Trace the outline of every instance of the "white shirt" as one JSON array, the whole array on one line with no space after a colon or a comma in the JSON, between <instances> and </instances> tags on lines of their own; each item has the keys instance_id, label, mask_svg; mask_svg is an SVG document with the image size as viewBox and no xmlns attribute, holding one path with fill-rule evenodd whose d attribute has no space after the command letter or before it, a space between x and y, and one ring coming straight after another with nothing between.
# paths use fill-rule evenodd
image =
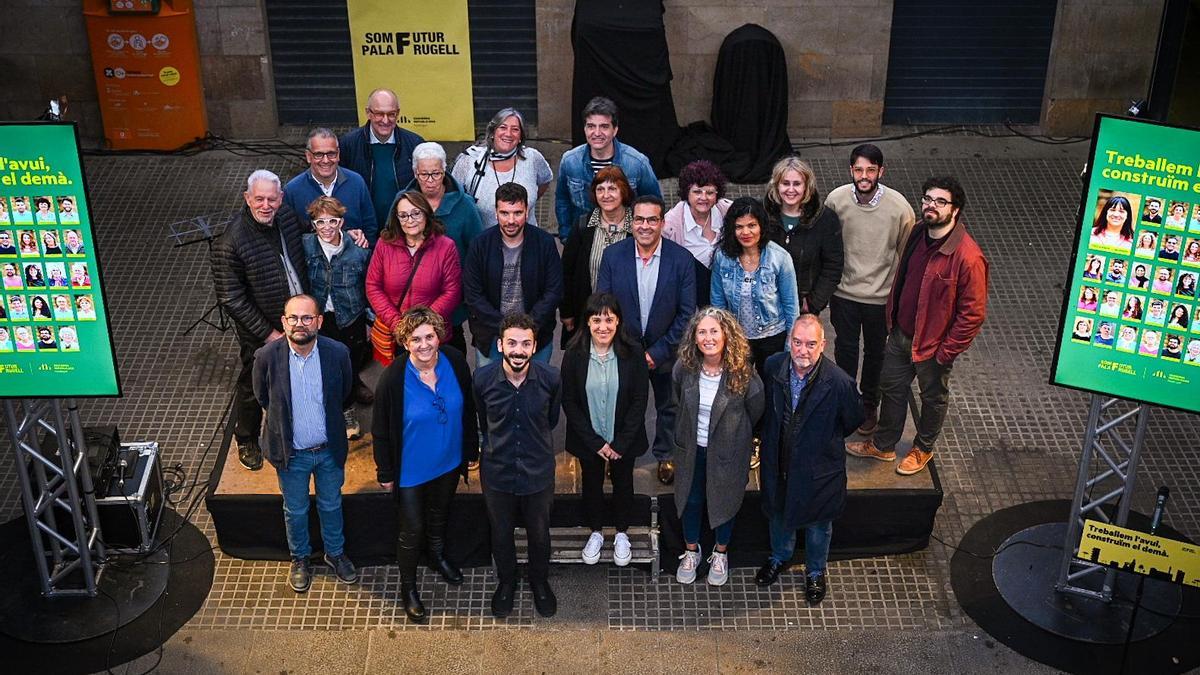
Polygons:
<instances>
[{"instance_id":1,"label":"white shirt","mask_svg":"<svg viewBox=\"0 0 1200 675\"><path fill-rule=\"evenodd\" d=\"M711 228L716 236L712 242L708 241L703 235L703 226L695 221L690 208L684 207L683 245L693 256L697 260L707 268L711 266L713 252L722 229L723 221L721 214L715 207L709 211L711 219Z\"/></svg>"},{"instance_id":2,"label":"white shirt","mask_svg":"<svg viewBox=\"0 0 1200 675\"><path fill-rule=\"evenodd\" d=\"M722 376L709 376L701 370L699 377L699 402L697 414L697 445L707 449L711 410Z\"/></svg>"}]
</instances>

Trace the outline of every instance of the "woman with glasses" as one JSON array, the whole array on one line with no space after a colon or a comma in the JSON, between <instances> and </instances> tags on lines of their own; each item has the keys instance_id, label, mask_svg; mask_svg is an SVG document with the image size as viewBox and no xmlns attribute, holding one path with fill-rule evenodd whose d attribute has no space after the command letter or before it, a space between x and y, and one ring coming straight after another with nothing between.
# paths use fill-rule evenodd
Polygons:
<instances>
[{"instance_id":1,"label":"woman with glasses","mask_svg":"<svg viewBox=\"0 0 1200 675\"><path fill-rule=\"evenodd\" d=\"M610 469L613 488L611 513L616 532L613 544L613 562L618 566L628 565L631 559L631 547L627 534L633 511L633 470L636 459L648 450L645 416L649 384L646 372L644 352L623 328L619 301L609 293L597 293L587 299L582 313L580 329L565 350L562 363L562 405L566 418L566 449L579 460L582 477L582 493L586 522L592 532L581 553L582 561L591 566L600 560L603 544L604 493L603 488L606 464Z\"/></svg>"},{"instance_id":2,"label":"woman with glasses","mask_svg":"<svg viewBox=\"0 0 1200 675\"><path fill-rule=\"evenodd\" d=\"M730 312L712 306L698 311L688 323L672 376L673 398L677 403L674 458L675 474L675 503L682 525L685 547L676 575L677 581L688 584L695 580L702 555L700 544L701 525L705 513L714 532L715 546L709 558L708 585L723 585L728 579L728 545L732 535L733 521L742 503L748 478L752 448L752 430L764 412L765 402L763 386L750 358L750 346L738 321Z\"/></svg>"},{"instance_id":3,"label":"woman with glasses","mask_svg":"<svg viewBox=\"0 0 1200 675\"><path fill-rule=\"evenodd\" d=\"M841 279L844 262L844 250L840 220L834 209L825 207L816 183L816 178L810 164L795 156L783 158L775 164L768 185L764 205L768 219L772 222L773 240L785 249L791 257L795 272L800 313L820 314L829 303Z\"/></svg>"},{"instance_id":4,"label":"woman with glasses","mask_svg":"<svg viewBox=\"0 0 1200 675\"><path fill-rule=\"evenodd\" d=\"M344 409L348 440L361 437L361 430L353 406L355 400L365 403L373 402L373 395L360 377L369 360L367 337L366 298L364 288L367 267L370 256L368 250L356 245L343 231L346 208L336 197L320 196L307 205L307 213L316 232L303 234L302 241L306 259L311 292L324 316L319 333L344 344L349 350L354 379L351 398Z\"/></svg>"},{"instance_id":5,"label":"woman with glasses","mask_svg":"<svg viewBox=\"0 0 1200 675\"><path fill-rule=\"evenodd\" d=\"M664 216L663 237L683 246L692 254L695 260L697 307L710 305L711 264L724 223L725 216L732 201L724 197L727 179L715 164L707 160L696 160L683 167L679 173L678 184L681 201Z\"/></svg>"},{"instance_id":6,"label":"woman with glasses","mask_svg":"<svg viewBox=\"0 0 1200 675\"><path fill-rule=\"evenodd\" d=\"M565 348L582 325L585 304L595 287L601 259L605 248L631 235L632 218L630 205L635 195L620 167L613 165L597 171L592 181L591 190L596 206L589 215L580 217L572 230L579 234L569 238L563 249L562 259L564 291L559 311L563 326L562 344Z\"/></svg>"},{"instance_id":7,"label":"woman with glasses","mask_svg":"<svg viewBox=\"0 0 1200 675\"><path fill-rule=\"evenodd\" d=\"M434 211L434 215L444 226L446 235L454 242L460 261L464 260L471 241L478 235L482 228L480 216L472 200L467 197L458 181L447 173L446 154L442 146L431 141L418 145L413 152L413 168L415 178L405 190L420 192L427 200ZM452 335L447 341L465 354L466 348L462 327L467 318L466 306L461 302L455 309L451 317Z\"/></svg>"},{"instance_id":8,"label":"woman with glasses","mask_svg":"<svg viewBox=\"0 0 1200 675\"><path fill-rule=\"evenodd\" d=\"M417 563L424 551L431 566L449 585L463 584L463 573L445 556L448 512L460 476L466 477L467 464L478 455L478 437L475 406L470 387L471 377L464 354L440 341L447 328L442 314L422 305L408 310L395 324L395 338L400 347L396 361L385 369L378 383L372 428L377 479L383 488L392 492L396 500L398 529L397 555L401 584L401 599L408 619L419 624L428 619L417 585Z\"/></svg>"},{"instance_id":9,"label":"woman with glasses","mask_svg":"<svg viewBox=\"0 0 1200 675\"><path fill-rule=\"evenodd\" d=\"M524 186L529 196L527 224L537 226L535 203L549 188L553 175L550 165L539 151L524 144L526 139L524 117L517 109L509 107L498 111L488 124L484 135L476 144L467 148L457 159L452 171L453 177L459 181L468 196L473 198L485 228L497 225L495 207L495 191L499 185L514 182Z\"/></svg>"},{"instance_id":10,"label":"woman with glasses","mask_svg":"<svg viewBox=\"0 0 1200 675\"><path fill-rule=\"evenodd\" d=\"M428 200L418 191L409 191L398 196L394 202L367 271L366 296L377 317L370 332L376 360L385 365L390 364L395 350L394 335L395 327L406 310L419 305L428 306L446 320L447 328L443 340L449 340L452 314L462 301L462 279L459 258L454 242L446 236L444 226L436 217Z\"/></svg>"}]
</instances>

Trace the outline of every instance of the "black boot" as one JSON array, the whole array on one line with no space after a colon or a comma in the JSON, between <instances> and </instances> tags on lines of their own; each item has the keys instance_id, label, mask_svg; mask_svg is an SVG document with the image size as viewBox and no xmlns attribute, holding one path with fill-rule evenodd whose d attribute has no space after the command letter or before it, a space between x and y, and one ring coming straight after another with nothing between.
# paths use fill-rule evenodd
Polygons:
<instances>
[{"instance_id":1,"label":"black boot","mask_svg":"<svg viewBox=\"0 0 1200 675\"><path fill-rule=\"evenodd\" d=\"M454 586L462 585L464 581L464 577L460 569L443 556L440 552L430 552L431 559L430 564L431 569L439 573L447 584Z\"/></svg>"},{"instance_id":2,"label":"black boot","mask_svg":"<svg viewBox=\"0 0 1200 675\"><path fill-rule=\"evenodd\" d=\"M428 617L426 610L422 602L415 582L401 582L401 597L404 607L405 612L409 620L415 623L425 623Z\"/></svg>"},{"instance_id":3,"label":"black boot","mask_svg":"<svg viewBox=\"0 0 1200 675\"><path fill-rule=\"evenodd\" d=\"M433 503L429 505L426 515L426 523L425 534L431 569L439 573L448 584L454 586L460 585L465 581L461 570L446 558L444 554L448 515L448 503L444 504Z\"/></svg>"}]
</instances>

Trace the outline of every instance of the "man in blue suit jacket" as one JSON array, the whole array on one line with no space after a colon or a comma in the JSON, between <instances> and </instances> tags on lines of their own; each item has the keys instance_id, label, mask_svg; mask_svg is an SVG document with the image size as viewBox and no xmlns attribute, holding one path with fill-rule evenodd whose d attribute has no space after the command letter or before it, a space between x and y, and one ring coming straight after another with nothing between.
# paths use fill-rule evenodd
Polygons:
<instances>
[{"instance_id":1,"label":"man in blue suit jacket","mask_svg":"<svg viewBox=\"0 0 1200 675\"><path fill-rule=\"evenodd\" d=\"M288 299L281 320L286 338L269 341L255 353L252 382L255 397L267 413L267 424L262 428L260 444L268 460L277 470L283 504L286 532L292 560L288 580L295 593L307 592L312 580L308 560L312 551L308 535L309 477L315 474L316 499L326 562L343 583L356 583L358 573L345 554L341 494L348 447L343 409L351 393L354 378L347 346L318 334L323 316L314 297L302 294Z\"/></svg>"},{"instance_id":2,"label":"man in blue suit jacket","mask_svg":"<svg viewBox=\"0 0 1200 675\"><path fill-rule=\"evenodd\" d=\"M674 468L671 461L675 409L671 397L671 371L677 348L688 321L696 309L696 290L692 255L684 248L662 237L665 207L660 197L645 194L633 201L632 236L610 246L604 251L597 278L596 291L613 293L620 304L627 328L640 339L645 350L651 385L653 389L657 416L655 438L652 450L658 462L658 479L667 486L674 481Z\"/></svg>"}]
</instances>

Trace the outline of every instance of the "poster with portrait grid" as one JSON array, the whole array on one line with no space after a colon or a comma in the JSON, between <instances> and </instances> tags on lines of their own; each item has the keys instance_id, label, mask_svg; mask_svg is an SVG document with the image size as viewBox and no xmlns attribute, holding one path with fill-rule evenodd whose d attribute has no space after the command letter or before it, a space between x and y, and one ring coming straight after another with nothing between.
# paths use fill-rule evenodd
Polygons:
<instances>
[{"instance_id":1,"label":"poster with portrait grid","mask_svg":"<svg viewBox=\"0 0 1200 675\"><path fill-rule=\"evenodd\" d=\"M0 123L0 398L45 398L119 396L120 389L103 290L102 278L75 125L67 123Z\"/></svg>"},{"instance_id":2,"label":"poster with portrait grid","mask_svg":"<svg viewBox=\"0 0 1200 675\"><path fill-rule=\"evenodd\" d=\"M1126 399L1200 413L1200 301L1196 295L1200 279L1200 130L1101 114L1097 119L1065 297L1052 370L1051 383Z\"/></svg>"}]
</instances>

